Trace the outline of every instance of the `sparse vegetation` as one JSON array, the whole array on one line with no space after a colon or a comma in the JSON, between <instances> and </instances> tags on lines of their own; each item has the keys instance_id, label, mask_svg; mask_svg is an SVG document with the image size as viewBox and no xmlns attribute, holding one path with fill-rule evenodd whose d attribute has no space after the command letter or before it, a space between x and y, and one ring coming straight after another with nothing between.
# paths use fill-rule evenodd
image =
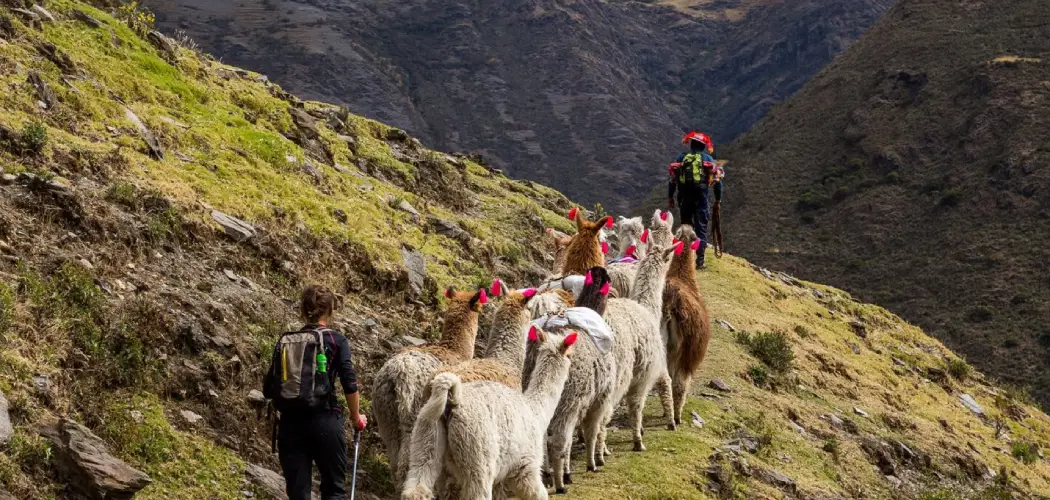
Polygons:
<instances>
[{"instance_id":1,"label":"sparse vegetation","mask_svg":"<svg viewBox=\"0 0 1050 500\"><path fill-rule=\"evenodd\" d=\"M952 377L960 382L965 382L968 378L972 370L971 366L965 361L961 359L953 359L947 362L947 371Z\"/></svg>"},{"instance_id":2,"label":"sparse vegetation","mask_svg":"<svg viewBox=\"0 0 1050 500\"><path fill-rule=\"evenodd\" d=\"M752 365L748 367L746 374L748 379L756 386L762 388L766 388L770 387L772 381L772 377L767 369L762 365Z\"/></svg>"},{"instance_id":3,"label":"sparse vegetation","mask_svg":"<svg viewBox=\"0 0 1050 500\"><path fill-rule=\"evenodd\" d=\"M6 283L0 282L0 339L4 338L12 324L14 313L14 292Z\"/></svg>"},{"instance_id":4,"label":"sparse vegetation","mask_svg":"<svg viewBox=\"0 0 1050 500\"><path fill-rule=\"evenodd\" d=\"M779 375L785 374L793 368L794 360L794 353L786 333L780 330L750 334L746 332L737 332L736 337L737 342L746 347L750 354L761 361L775 373Z\"/></svg>"},{"instance_id":5,"label":"sparse vegetation","mask_svg":"<svg viewBox=\"0 0 1050 500\"><path fill-rule=\"evenodd\" d=\"M840 452L840 443L837 437L832 436L826 439L825 439L822 446L822 450L832 455L833 459L837 461L839 460Z\"/></svg>"},{"instance_id":6,"label":"sparse vegetation","mask_svg":"<svg viewBox=\"0 0 1050 500\"><path fill-rule=\"evenodd\" d=\"M1039 459L1038 451L1039 449L1038 445L1028 442L1014 442L1011 447L1011 455L1018 460L1027 465L1030 465Z\"/></svg>"},{"instance_id":7,"label":"sparse vegetation","mask_svg":"<svg viewBox=\"0 0 1050 500\"><path fill-rule=\"evenodd\" d=\"M48 142L48 137L47 128L42 122L34 121L25 125L20 134L20 146L23 154L34 155L40 154L44 149Z\"/></svg>"}]
</instances>

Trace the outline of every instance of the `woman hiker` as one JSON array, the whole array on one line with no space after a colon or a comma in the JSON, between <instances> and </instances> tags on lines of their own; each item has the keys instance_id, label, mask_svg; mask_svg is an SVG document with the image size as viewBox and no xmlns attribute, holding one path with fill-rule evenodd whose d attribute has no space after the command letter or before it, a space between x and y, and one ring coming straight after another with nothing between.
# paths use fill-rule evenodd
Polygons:
<instances>
[{"instance_id":1,"label":"woman hiker","mask_svg":"<svg viewBox=\"0 0 1050 500\"><path fill-rule=\"evenodd\" d=\"M306 324L300 331L283 334L274 349L274 357L263 389L281 415L275 433L279 459L286 482L286 490L290 500L311 500L312 468L316 464L321 477L320 489L322 500L342 500L346 498L345 482L348 466L347 440L343 413L335 388L335 378L339 379L349 411L351 422L357 430L363 430L367 424L367 417L360 412L358 388L348 341L344 335L328 326L333 314L337 298L334 293L322 286L311 285L304 290L299 311Z\"/></svg>"}]
</instances>

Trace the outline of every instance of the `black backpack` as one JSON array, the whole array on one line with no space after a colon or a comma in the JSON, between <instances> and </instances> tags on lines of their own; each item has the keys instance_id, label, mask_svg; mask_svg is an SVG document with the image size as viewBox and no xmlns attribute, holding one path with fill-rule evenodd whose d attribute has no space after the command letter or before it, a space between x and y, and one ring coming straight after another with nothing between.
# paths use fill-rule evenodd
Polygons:
<instances>
[{"instance_id":1,"label":"black backpack","mask_svg":"<svg viewBox=\"0 0 1050 500\"><path fill-rule=\"evenodd\" d=\"M281 412L291 412L323 409L333 392L333 383L328 373L328 369L334 360L330 349L325 344L323 336L327 334L330 338L333 330L320 328L284 333L277 341L274 348L270 367L264 382L263 396L273 401L274 408ZM323 352L327 360L324 367L319 366L318 355Z\"/></svg>"}]
</instances>

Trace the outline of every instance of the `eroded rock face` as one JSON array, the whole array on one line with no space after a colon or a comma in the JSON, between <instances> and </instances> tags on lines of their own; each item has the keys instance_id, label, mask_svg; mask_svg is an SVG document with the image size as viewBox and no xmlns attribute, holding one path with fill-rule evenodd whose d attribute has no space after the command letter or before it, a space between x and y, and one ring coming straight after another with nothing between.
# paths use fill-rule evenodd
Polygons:
<instances>
[{"instance_id":1,"label":"eroded rock face","mask_svg":"<svg viewBox=\"0 0 1050 500\"><path fill-rule=\"evenodd\" d=\"M102 440L85 427L71 420L63 419L53 426L43 431L53 442L56 468L60 477L67 485L69 489L91 499L104 500L121 500L133 498L137 492L151 483L150 477L110 454Z\"/></svg>"}]
</instances>

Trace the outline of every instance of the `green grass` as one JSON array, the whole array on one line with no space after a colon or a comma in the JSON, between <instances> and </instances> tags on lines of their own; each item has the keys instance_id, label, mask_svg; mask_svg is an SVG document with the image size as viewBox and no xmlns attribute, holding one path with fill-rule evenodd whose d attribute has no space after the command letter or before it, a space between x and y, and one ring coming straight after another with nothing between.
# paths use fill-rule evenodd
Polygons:
<instances>
[{"instance_id":1,"label":"green grass","mask_svg":"<svg viewBox=\"0 0 1050 500\"><path fill-rule=\"evenodd\" d=\"M206 438L177 430L169 423L161 402L156 396L141 394L129 397L119 394L110 398L107 414L109 418L102 425L99 434L112 444L114 452L134 466L150 475L153 482L139 493L135 498L152 499L191 499L198 498L221 499L234 499L245 498L241 491L247 489L243 483L245 463L232 452L215 444ZM142 415L138 422L132 412Z\"/></svg>"}]
</instances>

